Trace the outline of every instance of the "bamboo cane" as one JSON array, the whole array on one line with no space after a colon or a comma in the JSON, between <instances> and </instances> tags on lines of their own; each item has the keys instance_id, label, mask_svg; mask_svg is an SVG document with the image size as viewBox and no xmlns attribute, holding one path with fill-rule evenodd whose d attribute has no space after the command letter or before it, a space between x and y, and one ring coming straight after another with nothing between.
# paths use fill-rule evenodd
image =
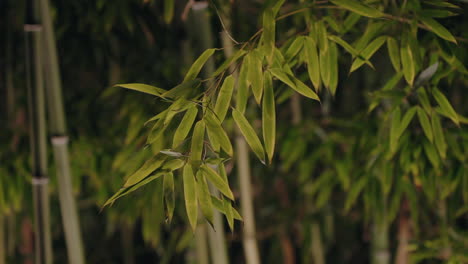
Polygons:
<instances>
[{"instance_id":1,"label":"bamboo cane","mask_svg":"<svg viewBox=\"0 0 468 264\"><path fill-rule=\"evenodd\" d=\"M27 85L29 94L30 130L31 147L33 166L32 179L35 223L34 227L35 231L35 264L48 264L52 263L52 248L49 217L49 206L47 166L47 154L46 131L44 92L42 73L42 58L41 47L42 47L40 14L37 1L29 0L27 7L26 23L24 27L26 37L27 79Z\"/></svg>"},{"instance_id":2,"label":"bamboo cane","mask_svg":"<svg viewBox=\"0 0 468 264\"><path fill-rule=\"evenodd\" d=\"M245 263L250 264L260 264L260 256L257 244L256 235L255 218L251 182L251 178L249 158L249 150L246 141L238 129L236 130L235 143L237 168L237 172L239 181L241 212L243 219L243 245L245 257ZM225 57L228 58L232 56L234 51L233 44L228 32L225 31L231 29L231 23L229 15L222 17L223 22L225 29L222 34L222 43L224 50ZM230 70L237 79L237 71L232 64ZM227 4L223 13L230 14L229 4Z\"/></svg>"},{"instance_id":3,"label":"bamboo cane","mask_svg":"<svg viewBox=\"0 0 468 264\"><path fill-rule=\"evenodd\" d=\"M51 140L54 153L54 157L57 167L57 178L59 186L58 190L64 230L67 248L69 263L74 264L84 264L84 258L82 241L78 215L73 194L68 147L68 137L66 133L66 122L63 103L60 75L55 40L51 18L49 10L49 4L48 0L39 0L40 4L40 10L42 14L44 30L43 49L45 52L45 74L47 98L47 103L49 115L49 119L50 131L52 135Z\"/></svg>"}]
</instances>

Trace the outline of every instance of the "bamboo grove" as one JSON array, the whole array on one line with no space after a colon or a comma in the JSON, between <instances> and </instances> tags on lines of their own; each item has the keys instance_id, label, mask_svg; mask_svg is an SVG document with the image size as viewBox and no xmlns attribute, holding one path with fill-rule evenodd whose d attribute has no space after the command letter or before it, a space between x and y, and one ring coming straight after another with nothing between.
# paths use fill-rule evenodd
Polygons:
<instances>
[{"instance_id":1,"label":"bamboo grove","mask_svg":"<svg viewBox=\"0 0 468 264\"><path fill-rule=\"evenodd\" d=\"M467 84L467 4L462 1L422 0L402 0L360 1L355 0L179 1L117 1L113 7L101 1L94 3L74 3L70 9L61 1L55 1L56 20L64 21L65 14L86 10L92 18L57 31L58 42L73 47L70 29L87 31L98 47L82 47L84 56L57 58L53 32L46 1L40 0L45 41L43 58L50 58L36 86L45 97L46 104L36 101L36 106L49 106L47 119L56 165L43 160L43 170L57 171L57 180L51 179L50 194L60 202L69 262L84 263L83 255L93 250L87 227L120 236L123 264L136 263L135 235L141 237L162 263L318 263L468 263L468 145L466 97L463 92ZM6 226L22 214L26 179L3 176L13 171L23 175L35 169L20 165L28 162L26 157L19 157L6 166L0 165L0 252L12 239ZM65 119L61 91L61 78L66 99L67 83L74 88L70 113L91 106L84 113L68 115L71 141L69 162ZM96 92L73 83L75 74L88 81L93 78L89 69L94 69L95 79ZM84 199L91 204L83 210ZM57 61L63 65L61 75Z\"/></svg>"}]
</instances>

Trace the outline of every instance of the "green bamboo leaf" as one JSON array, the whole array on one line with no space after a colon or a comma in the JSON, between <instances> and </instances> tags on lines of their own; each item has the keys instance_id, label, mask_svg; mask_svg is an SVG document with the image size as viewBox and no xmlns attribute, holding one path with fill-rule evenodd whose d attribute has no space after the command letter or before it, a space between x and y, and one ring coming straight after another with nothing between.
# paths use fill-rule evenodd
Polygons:
<instances>
[{"instance_id":1,"label":"green bamboo leaf","mask_svg":"<svg viewBox=\"0 0 468 264\"><path fill-rule=\"evenodd\" d=\"M197 183L197 189L198 199L201 209L202 212L206 219L212 224L213 222L213 206L211 196L207 182L205 177L201 170L198 170L197 175L196 173Z\"/></svg>"},{"instance_id":2,"label":"green bamboo leaf","mask_svg":"<svg viewBox=\"0 0 468 264\"><path fill-rule=\"evenodd\" d=\"M440 121L439 117L437 114L433 114L432 117L432 126L435 144L441 158L444 159L446 158L447 145L445 139L442 127Z\"/></svg>"},{"instance_id":3,"label":"green bamboo leaf","mask_svg":"<svg viewBox=\"0 0 468 264\"><path fill-rule=\"evenodd\" d=\"M211 195L212 203L215 209L222 213L226 215L226 212L224 206L224 202L217 198ZM236 209L231 207L232 209L233 217L234 219L242 221L243 220L242 218Z\"/></svg>"},{"instance_id":4,"label":"green bamboo leaf","mask_svg":"<svg viewBox=\"0 0 468 264\"><path fill-rule=\"evenodd\" d=\"M439 168L440 164L440 160L435 148L434 145L427 142L424 142L424 150L429 160L434 167L435 168Z\"/></svg>"},{"instance_id":5,"label":"green bamboo leaf","mask_svg":"<svg viewBox=\"0 0 468 264\"><path fill-rule=\"evenodd\" d=\"M429 98L426 91L424 87L420 87L417 91L418 97L419 102L420 102L423 108L426 112L427 114L431 114L432 112L432 108L430 104Z\"/></svg>"},{"instance_id":6,"label":"green bamboo leaf","mask_svg":"<svg viewBox=\"0 0 468 264\"><path fill-rule=\"evenodd\" d=\"M229 76L225 78L222 86L221 86L215 106L214 111L221 123L224 121L227 112L229 108L232 95L234 86L234 78L231 74Z\"/></svg>"},{"instance_id":7,"label":"green bamboo leaf","mask_svg":"<svg viewBox=\"0 0 468 264\"><path fill-rule=\"evenodd\" d=\"M216 49L207 49L202 53L192 65L186 75L183 82L194 80L198 75L204 65L208 60L214 54L215 50Z\"/></svg>"},{"instance_id":8,"label":"green bamboo leaf","mask_svg":"<svg viewBox=\"0 0 468 264\"><path fill-rule=\"evenodd\" d=\"M359 54L357 50L355 49L349 44L341 38L337 36L333 35L329 35L328 38L329 39L338 44L342 47L349 53L354 57L358 56Z\"/></svg>"},{"instance_id":9,"label":"green bamboo leaf","mask_svg":"<svg viewBox=\"0 0 468 264\"><path fill-rule=\"evenodd\" d=\"M330 68L329 69L330 73L329 74L330 78L329 85L329 89L332 95L334 96L336 92L336 90L338 83L338 51L335 43L330 43L329 46L329 58L330 62L329 64ZM318 101L318 97L317 95L317 99Z\"/></svg>"},{"instance_id":10,"label":"green bamboo leaf","mask_svg":"<svg viewBox=\"0 0 468 264\"><path fill-rule=\"evenodd\" d=\"M196 105L192 105L187 111L184 116L174 134L173 143L171 147L176 148L184 141L191 129L198 113L198 109Z\"/></svg>"},{"instance_id":11,"label":"green bamboo leaf","mask_svg":"<svg viewBox=\"0 0 468 264\"><path fill-rule=\"evenodd\" d=\"M145 178L147 176L157 169L163 164L166 159L166 156L162 155L156 155L147 161L135 172L130 176L129 176L124 185L124 187L128 187L133 185L139 182Z\"/></svg>"},{"instance_id":12,"label":"green bamboo leaf","mask_svg":"<svg viewBox=\"0 0 468 264\"><path fill-rule=\"evenodd\" d=\"M164 19L166 24L168 24L171 22L173 18L174 12L175 1L173 0L165 0L164 3Z\"/></svg>"},{"instance_id":13,"label":"green bamboo leaf","mask_svg":"<svg viewBox=\"0 0 468 264\"><path fill-rule=\"evenodd\" d=\"M247 60L249 64L248 81L250 82L251 86L256 101L260 106L263 89L263 76L262 61L262 57L257 50L253 50L248 56L249 59Z\"/></svg>"},{"instance_id":14,"label":"green bamboo leaf","mask_svg":"<svg viewBox=\"0 0 468 264\"><path fill-rule=\"evenodd\" d=\"M307 97L315 100L320 101L320 100L317 94L310 88L301 81L299 79L295 79L297 78L291 76L293 79L295 83L295 86L292 87L295 91Z\"/></svg>"},{"instance_id":15,"label":"green bamboo leaf","mask_svg":"<svg viewBox=\"0 0 468 264\"><path fill-rule=\"evenodd\" d=\"M213 169L209 167L205 164L203 164L200 168L204 176L222 193L228 198L232 200L234 200L234 196L227 182L217 173Z\"/></svg>"},{"instance_id":16,"label":"green bamboo leaf","mask_svg":"<svg viewBox=\"0 0 468 264\"><path fill-rule=\"evenodd\" d=\"M147 144L151 144L159 140L163 135L168 125L169 124L164 124L165 119L160 119L153 125L152 129L151 129L147 139Z\"/></svg>"},{"instance_id":17,"label":"green bamboo leaf","mask_svg":"<svg viewBox=\"0 0 468 264\"><path fill-rule=\"evenodd\" d=\"M433 95L435 99L444 113L444 115L449 116L450 119L458 126L459 126L459 122L458 115L448 100L445 96L438 88L434 87L433 91Z\"/></svg>"},{"instance_id":18,"label":"green bamboo leaf","mask_svg":"<svg viewBox=\"0 0 468 264\"><path fill-rule=\"evenodd\" d=\"M413 85L413 83L415 75L415 67L413 52L408 42L407 37L403 36L402 44L400 50L401 62L404 75L405 78L408 84Z\"/></svg>"},{"instance_id":19,"label":"green bamboo leaf","mask_svg":"<svg viewBox=\"0 0 468 264\"><path fill-rule=\"evenodd\" d=\"M215 138L215 142L219 143L221 148L230 156L234 155L233 154L233 149L230 140L222 126L217 118L214 114L209 111L205 113L204 119L208 130L210 135Z\"/></svg>"},{"instance_id":20,"label":"green bamboo leaf","mask_svg":"<svg viewBox=\"0 0 468 264\"><path fill-rule=\"evenodd\" d=\"M458 43L457 42L453 35L443 26L438 22L430 17L422 15L419 18L424 25L431 31L435 33L435 34L444 39L450 41L454 43Z\"/></svg>"},{"instance_id":21,"label":"green bamboo leaf","mask_svg":"<svg viewBox=\"0 0 468 264\"><path fill-rule=\"evenodd\" d=\"M398 137L402 137L401 136L404 132L412 120L417 111L417 107L411 107L405 114L402 119L401 122L398 132Z\"/></svg>"},{"instance_id":22,"label":"green bamboo leaf","mask_svg":"<svg viewBox=\"0 0 468 264\"><path fill-rule=\"evenodd\" d=\"M419 121L424 132L426 136L431 143L433 142L433 136L431 124L427 115L422 108L418 107L417 108L417 112Z\"/></svg>"},{"instance_id":23,"label":"green bamboo leaf","mask_svg":"<svg viewBox=\"0 0 468 264\"><path fill-rule=\"evenodd\" d=\"M352 185L349 192L348 193L345 203L345 212L348 212L355 203L360 194L366 185L369 177L361 176L357 182Z\"/></svg>"},{"instance_id":24,"label":"green bamboo leaf","mask_svg":"<svg viewBox=\"0 0 468 264\"><path fill-rule=\"evenodd\" d=\"M304 38L303 36L300 36L296 37L286 51L284 57L285 55L285 60L289 62L290 61L300 52L304 44Z\"/></svg>"},{"instance_id":25,"label":"green bamboo leaf","mask_svg":"<svg viewBox=\"0 0 468 264\"><path fill-rule=\"evenodd\" d=\"M233 109L232 114L234 120L241 131L247 142L253 151L263 164L264 162L265 164L265 156L263 147L255 131L241 112L240 113L237 109Z\"/></svg>"},{"instance_id":26,"label":"green bamboo leaf","mask_svg":"<svg viewBox=\"0 0 468 264\"><path fill-rule=\"evenodd\" d=\"M231 201L227 199L222 199L226 218L231 231L233 231L234 225L234 220L233 209L231 203Z\"/></svg>"},{"instance_id":27,"label":"green bamboo leaf","mask_svg":"<svg viewBox=\"0 0 468 264\"><path fill-rule=\"evenodd\" d=\"M305 37L304 43L304 47L303 51L305 54L307 66L308 74L311 81L315 89L315 91L319 91L320 85L321 85L320 72L319 56L318 55L316 42L310 37Z\"/></svg>"},{"instance_id":28,"label":"green bamboo leaf","mask_svg":"<svg viewBox=\"0 0 468 264\"><path fill-rule=\"evenodd\" d=\"M296 89L295 84L284 71L283 69L279 68L270 68L268 71L275 77L281 81L295 90Z\"/></svg>"},{"instance_id":29,"label":"green bamboo leaf","mask_svg":"<svg viewBox=\"0 0 468 264\"><path fill-rule=\"evenodd\" d=\"M349 31L354 28L355 25L359 20L362 16L356 13L350 13L346 18L343 23L344 27L343 32L340 33L344 34L347 33Z\"/></svg>"},{"instance_id":30,"label":"green bamboo leaf","mask_svg":"<svg viewBox=\"0 0 468 264\"><path fill-rule=\"evenodd\" d=\"M392 37L388 37L387 39L387 43L388 53L392 64L396 72L400 72L400 67L401 69L400 63L401 65L400 58L400 52L397 41L393 38Z\"/></svg>"},{"instance_id":31,"label":"green bamboo leaf","mask_svg":"<svg viewBox=\"0 0 468 264\"><path fill-rule=\"evenodd\" d=\"M153 86L145 84L137 83L129 83L125 84L118 84L114 86L119 87L120 87L132 90L137 91L148 94L154 95L160 97L163 93L167 92L166 90Z\"/></svg>"},{"instance_id":32,"label":"green bamboo leaf","mask_svg":"<svg viewBox=\"0 0 468 264\"><path fill-rule=\"evenodd\" d=\"M327 51L328 49L328 40L327 38L328 34L325 25L322 20L315 22L316 38L314 39L318 44L319 49L322 51Z\"/></svg>"},{"instance_id":33,"label":"green bamboo leaf","mask_svg":"<svg viewBox=\"0 0 468 264\"><path fill-rule=\"evenodd\" d=\"M198 211L197 198L197 192L196 183L192 168L190 164L186 164L183 169L183 178L184 194L186 210L187 215L191 226L193 231L195 231L197 224L197 215Z\"/></svg>"},{"instance_id":34,"label":"green bamboo leaf","mask_svg":"<svg viewBox=\"0 0 468 264\"><path fill-rule=\"evenodd\" d=\"M276 129L276 119L275 102L273 86L272 82L272 78L269 72L265 70L264 77L264 95L262 109L262 124L263 136L266 152L270 164L273 157L275 147Z\"/></svg>"},{"instance_id":35,"label":"green bamboo leaf","mask_svg":"<svg viewBox=\"0 0 468 264\"><path fill-rule=\"evenodd\" d=\"M197 78L198 79L194 79L186 81L182 83L169 90L161 95L161 97L174 99L185 98L190 98L197 95L201 82L201 80Z\"/></svg>"},{"instance_id":36,"label":"green bamboo leaf","mask_svg":"<svg viewBox=\"0 0 468 264\"><path fill-rule=\"evenodd\" d=\"M401 112L399 107L398 107L393 111L392 115L392 119L390 131L390 151L393 155L397 149L399 136L399 132L401 125Z\"/></svg>"},{"instance_id":37,"label":"green bamboo leaf","mask_svg":"<svg viewBox=\"0 0 468 264\"><path fill-rule=\"evenodd\" d=\"M247 105L247 101L249 96L249 84L247 78L248 72L249 72L247 60L244 58L240 71L240 72L237 83L237 88L236 105L237 109L241 112L244 113Z\"/></svg>"},{"instance_id":38,"label":"green bamboo leaf","mask_svg":"<svg viewBox=\"0 0 468 264\"><path fill-rule=\"evenodd\" d=\"M175 206L175 202L174 183L174 176L172 172L168 172L170 173L165 174L163 179L163 183L164 195L167 211L167 212L169 223L172 219Z\"/></svg>"},{"instance_id":39,"label":"green bamboo leaf","mask_svg":"<svg viewBox=\"0 0 468 264\"><path fill-rule=\"evenodd\" d=\"M202 119L196 123L193 133L191 145L191 159L194 161L200 161L202 158L203 149L204 145L205 125L205 124Z\"/></svg>"},{"instance_id":40,"label":"green bamboo leaf","mask_svg":"<svg viewBox=\"0 0 468 264\"><path fill-rule=\"evenodd\" d=\"M327 50L322 50L321 48L319 55L319 65L322 83L323 83L325 87L329 87L330 79L330 71L326 69L330 69L330 53L328 47Z\"/></svg>"},{"instance_id":41,"label":"green bamboo leaf","mask_svg":"<svg viewBox=\"0 0 468 264\"><path fill-rule=\"evenodd\" d=\"M233 56L223 62L219 68L211 75L211 77L215 77L219 75L227 69L234 63L247 53L246 51L241 49L236 51Z\"/></svg>"},{"instance_id":42,"label":"green bamboo leaf","mask_svg":"<svg viewBox=\"0 0 468 264\"><path fill-rule=\"evenodd\" d=\"M387 38L386 36L380 36L374 40L360 53L360 57L357 57L353 63L351 67L350 72L352 72L356 70L363 65L366 61L370 59L373 55L385 42Z\"/></svg>"},{"instance_id":43,"label":"green bamboo leaf","mask_svg":"<svg viewBox=\"0 0 468 264\"><path fill-rule=\"evenodd\" d=\"M373 20L369 21L366 29L363 35L357 40L353 46L359 52L360 52L366 47L367 47L369 42L379 36L381 36L386 33L386 28L389 24L385 22L371 21Z\"/></svg>"},{"instance_id":44,"label":"green bamboo leaf","mask_svg":"<svg viewBox=\"0 0 468 264\"><path fill-rule=\"evenodd\" d=\"M181 159L173 159L168 161L167 161L163 164L161 168L162 170L166 170L173 171L178 169L185 165L185 161Z\"/></svg>"},{"instance_id":45,"label":"green bamboo leaf","mask_svg":"<svg viewBox=\"0 0 468 264\"><path fill-rule=\"evenodd\" d=\"M266 9L263 14L263 34L262 36L264 48L265 53L268 60L271 63L275 46L275 36L276 24L274 11L270 9Z\"/></svg>"},{"instance_id":46,"label":"green bamboo leaf","mask_svg":"<svg viewBox=\"0 0 468 264\"><path fill-rule=\"evenodd\" d=\"M332 3L360 15L372 18L379 18L383 16L384 14L380 11L378 10L363 4L358 1L354 0L331 0Z\"/></svg>"}]
</instances>

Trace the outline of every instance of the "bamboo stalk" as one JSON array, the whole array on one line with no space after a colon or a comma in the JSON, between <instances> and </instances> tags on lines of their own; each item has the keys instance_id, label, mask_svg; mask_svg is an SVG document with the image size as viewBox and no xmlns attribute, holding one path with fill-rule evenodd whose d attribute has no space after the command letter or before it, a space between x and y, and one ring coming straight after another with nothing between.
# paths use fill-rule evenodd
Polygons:
<instances>
[{"instance_id":1,"label":"bamboo stalk","mask_svg":"<svg viewBox=\"0 0 468 264\"><path fill-rule=\"evenodd\" d=\"M206 226L205 224L197 226L195 233L195 248L196 254L197 264L208 264L209 262L209 258L207 241L206 232Z\"/></svg>"},{"instance_id":2,"label":"bamboo stalk","mask_svg":"<svg viewBox=\"0 0 468 264\"><path fill-rule=\"evenodd\" d=\"M243 245L245 257L245 263L250 264L260 264L260 256L258 248L256 234L255 219L251 181L251 170L249 160L249 150L246 142L239 129L236 129L235 142L237 169L239 184L241 211L243 219ZM224 50L225 57L230 58L234 52L233 42L226 30L230 30L231 26L231 21L229 15L222 17L225 30L222 33L222 43ZM232 64L229 69L237 80L237 71ZM226 5L225 13L230 14L229 6Z\"/></svg>"},{"instance_id":3,"label":"bamboo stalk","mask_svg":"<svg viewBox=\"0 0 468 264\"><path fill-rule=\"evenodd\" d=\"M45 70L47 98L47 103L49 115L49 119L50 131L52 135L51 140L54 153L54 157L57 167L57 178L59 186L58 189L61 212L67 248L69 263L74 264L84 264L84 258L82 241L78 215L73 192L70 166L68 146L68 137L66 133L66 121L64 111L60 74L53 27L49 10L49 4L48 0L39 0L40 4L40 10L42 14L44 29L44 38L42 44L46 55L45 60Z\"/></svg>"},{"instance_id":4,"label":"bamboo stalk","mask_svg":"<svg viewBox=\"0 0 468 264\"><path fill-rule=\"evenodd\" d=\"M32 179L35 223L34 227L35 231L35 264L47 264L52 263L52 248L49 217L49 205L47 165L46 123L45 116L45 108L44 91L42 73L42 55L41 50L42 44L41 33L42 29L41 25L39 7L37 1L29 0L27 7L26 23L24 27L26 37L27 79L30 119L30 137L33 166Z\"/></svg>"},{"instance_id":5,"label":"bamboo stalk","mask_svg":"<svg viewBox=\"0 0 468 264\"><path fill-rule=\"evenodd\" d=\"M374 219L374 223L372 224L371 259L372 264L390 264L389 241L388 233L389 229L388 224L386 218L386 205L385 201L382 201L382 205L380 209L381 210L381 214L376 213ZM386 199L383 196L382 199Z\"/></svg>"}]
</instances>

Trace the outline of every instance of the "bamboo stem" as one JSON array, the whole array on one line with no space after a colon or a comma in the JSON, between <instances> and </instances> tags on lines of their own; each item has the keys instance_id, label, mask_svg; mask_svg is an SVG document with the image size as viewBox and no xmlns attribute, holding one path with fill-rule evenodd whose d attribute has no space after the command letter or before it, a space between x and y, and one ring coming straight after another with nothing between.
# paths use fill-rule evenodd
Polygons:
<instances>
[{"instance_id":1,"label":"bamboo stem","mask_svg":"<svg viewBox=\"0 0 468 264\"><path fill-rule=\"evenodd\" d=\"M57 178L59 186L58 190L62 219L65 235L69 263L74 264L84 264L84 257L82 240L77 210L73 193L68 146L68 138L66 132L66 119L65 117L59 67L53 27L49 10L49 4L48 0L40 0L40 9L43 17L44 35L45 37L42 43L46 56L45 61L45 73L48 109L50 130L52 134L51 140L53 147L55 161L57 165Z\"/></svg>"},{"instance_id":2,"label":"bamboo stem","mask_svg":"<svg viewBox=\"0 0 468 264\"><path fill-rule=\"evenodd\" d=\"M195 249L197 258L197 264L208 264L209 262L209 258L207 242L206 231L206 226L205 224L197 226L195 233Z\"/></svg>"},{"instance_id":3,"label":"bamboo stem","mask_svg":"<svg viewBox=\"0 0 468 264\"><path fill-rule=\"evenodd\" d=\"M395 263L398 264L409 264L409 249L410 229L408 205L408 201L404 198L401 205L401 210L399 218L398 233L398 244Z\"/></svg>"},{"instance_id":4,"label":"bamboo stem","mask_svg":"<svg viewBox=\"0 0 468 264\"><path fill-rule=\"evenodd\" d=\"M27 7L26 23L24 28L26 36L27 80L30 117L31 124L30 128L31 148L33 164L33 173L32 177L35 225L35 264L47 264L52 263L52 248L49 217L49 202L48 189L47 160L46 125L44 91L42 73L42 44L41 33L42 29L39 8L39 4L37 1L29 0Z\"/></svg>"},{"instance_id":5,"label":"bamboo stem","mask_svg":"<svg viewBox=\"0 0 468 264\"><path fill-rule=\"evenodd\" d=\"M312 236L311 240L312 248L311 247L313 262L315 264L325 264L325 260L324 251L321 235L320 231L320 227L317 221L312 221L311 226L311 232L312 232L311 236Z\"/></svg>"},{"instance_id":6,"label":"bamboo stem","mask_svg":"<svg viewBox=\"0 0 468 264\"><path fill-rule=\"evenodd\" d=\"M372 243L371 256L371 264L390 264L389 242L388 231L389 230L388 225L386 218L386 208L385 197L382 197L382 205L380 209L382 213L376 213L374 217L374 222L372 225L372 238L371 245Z\"/></svg>"}]
</instances>

